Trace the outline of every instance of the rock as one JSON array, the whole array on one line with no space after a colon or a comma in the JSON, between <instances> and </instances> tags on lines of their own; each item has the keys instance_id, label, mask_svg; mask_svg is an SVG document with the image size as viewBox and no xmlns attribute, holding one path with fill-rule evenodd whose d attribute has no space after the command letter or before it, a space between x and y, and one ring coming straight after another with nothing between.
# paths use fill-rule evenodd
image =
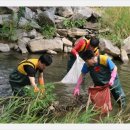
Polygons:
<instances>
[{"instance_id":1,"label":"rock","mask_svg":"<svg viewBox=\"0 0 130 130\"><path fill-rule=\"evenodd\" d=\"M9 22L11 19L11 14L6 14L4 15L0 15L0 25L2 25L6 22Z\"/></svg>"},{"instance_id":2,"label":"rock","mask_svg":"<svg viewBox=\"0 0 130 130\"><path fill-rule=\"evenodd\" d=\"M31 30L28 34L28 37L32 39L35 39L33 38L37 37L37 33L35 29Z\"/></svg>"},{"instance_id":3,"label":"rock","mask_svg":"<svg viewBox=\"0 0 130 130\"><path fill-rule=\"evenodd\" d=\"M0 52L9 52L10 50L10 48L8 44L6 44L0 43Z\"/></svg>"},{"instance_id":4,"label":"rock","mask_svg":"<svg viewBox=\"0 0 130 130\"><path fill-rule=\"evenodd\" d=\"M19 27L24 27L29 24L29 21L23 17L21 17L19 21Z\"/></svg>"},{"instance_id":5,"label":"rock","mask_svg":"<svg viewBox=\"0 0 130 130\"><path fill-rule=\"evenodd\" d=\"M30 25L32 28L39 29L41 28L36 21L32 20L31 19Z\"/></svg>"},{"instance_id":6,"label":"rock","mask_svg":"<svg viewBox=\"0 0 130 130\"><path fill-rule=\"evenodd\" d=\"M98 30L98 27L99 23L95 23L87 22L84 26L85 29L94 30Z\"/></svg>"},{"instance_id":7,"label":"rock","mask_svg":"<svg viewBox=\"0 0 130 130\"><path fill-rule=\"evenodd\" d=\"M128 63L129 59L126 51L127 50L121 49L121 59L124 63Z\"/></svg>"},{"instance_id":8,"label":"rock","mask_svg":"<svg viewBox=\"0 0 130 130\"><path fill-rule=\"evenodd\" d=\"M87 30L77 28L73 28L68 30L68 35L71 37L80 36L84 36L89 34L85 31Z\"/></svg>"},{"instance_id":9,"label":"rock","mask_svg":"<svg viewBox=\"0 0 130 130\"><path fill-rule=\"evenodd\" d=\"M43 12L38 14L38 19L39 25L43 26L44 25L50 25L54 26L55 24L54 16L54 12L52 11L45 11Z\"/></svg>"},{"instance_id":10,"label":"rock","mask_svg":"<svg viewBox=\"0 0 130 130\"><path fill-rule=\"evenodd\" d=\"M21 42L25 44L25 46L27 46L31 39L27 37L22 37L22 38L17 41L20 42Z\"/></svg>"},{"instance_id":11,"label":"rock","mask_svg":"<svg viewBox=\"0 0 130 130\"><path fill-rule=\"evenodd\" d=\"M34 12L29 8L25 7L24 17L28 20L36 19L35 18L35 12Z\"/></svg>"},{"instance_id":12,"label":"rock","mask_svg":"<svg viewBox=\"0 0 130 130\"><path fill-rule=\"evenodd\" d=\"M64 52L67 53L71 52L72 48L73 47L70 47L64 46Z\"/></svg>"},{"instance_id":13,"label":"rock","mask_svg":"<svg viewBox=\"0 0 130 130\"><path fill-rule=\"evenodd\" d=\"M66 29L57 29L57 33L61 36L67 37L68 30Z\"/></svg>"},{"instance_id":14,"label":"rock","mask_svg":"<svg viewBox=\"0 0 130 130\"><path fill-rule=\"evenodd\" d=\"M48 39L50 40L46 39L34 40L30 42L28 46L31 52L37 52L45 50L52 50L60 52L63 51L63 43L61 39L57 38L53 39Z\"/></svg>"},{"instance_id":15,"label":"rock","mask_svg":"<svg viewBox=\"0 0 130 130\"><path fill-rule=\"evenodd\" d=\"M36 40L43 39L43 35L42 35L39 33L37 33L37 37L35 37Z\"/></svg>"},{"instance_id":16,"label":"rock","mask_svg":"<svg viewBox=\"0 0 130 130\"><path fill-rule=\"evenodd\" d=\"M47 53L50 54L57 54L57 52L52 50L48 50Z\"/></svg>"},{"instance_id":17,"label":"rock","mask_svg":"<svg viewBox=\"0 0 130 130\"><path fill-rule=\"evenodd\" d=\"M120 51L118 47L114 46L111 42L111 41L104 39L100 39L100 44L99 45L100 51L103 51L115 57L121 56L120 55Z\"/></svg>"},{"instance_id":18,"label":"rock","mask_svg":"<svg viewBox=\"0 0 130 130\"><path fill-rule=\"evenodd\" d=\"M16 32L18 39L22 38L23 37L28 37L28 34L22 29L17 29Z\"/></svg>"},{"instance_id":19,"label":"rock","mask_svg":"<svg viewBox=\"0 0 130 130\"><path fill-rule=\"evenodd\" d=\"M61 16L66 17L66 18L72 16L73 15L73 11L71 7L61 7L57 8L57 14Z\"/></svg>"},{"instance_id":20,"label":"rock","mask_svg":"<svg viewBox=\"0 0 130 130\"><path fill-rule=\"evenodd\" d=\"M63 44L66 46L68 46L72 47L72 43L73 44L71 41L64 37L63 39L62 37Z\"/></svg>"},{"instance_id":21,"label":"rock","mask_svg":"<svg viewBox=\"0 0 130 130\"><path fill-rule=\"evenodd\" d=\"M25 41L19 40L18 42L18 46L22 54L28 53L28 51L24 42Z\"/></svg>"},{"instance_id":22,"label":"rock","mask_svg":"<svg viewBox=\"0 0 130 130\"><path fill-rule=\"evenodd\" d=\"M13 11L10 7L0 7L0 14L11 14Z\"/></svg>"},{"instance_id":23,"label":"rock","mask_svg":"<svg viewBox=\"0 0 130 130\"><path fill-rule=\"evenodd\" d=\"M12 10L12 11L17 13L19 11L19 7L6 7L11 10Z\"/></svg>"},{"instance_id":24,"label":"rock","mask_svg":"<svg viewBox=\"0 0 130 130\"><path fill-rule=\"evenodd\" d=\"M73 13L72 19L87 19L91 17L93 12L91 8L87 7L74 7L74 15Z\"/></svg>"},{"instance_id":25,"label":"rock","mask_svg":"<svg viewBox=\"0 0 130 130\"><path fill-rule=\"evenodd\" d=\"M8 44L10 48L10 49L14 49L16 43L10 43Z\"/></svg>"},{"instance_id":26,"label":"rock","mask_svg":"<svg viewBox=\"0 0 130 130\"><path fill-rule=\"evenodd\" d=\"M65 19L66 18L62 17L55 15L55 23L57 28L60 29L64 28L63 22Z\"/></svg>"},{"instance_id":27,"label":"rock","mask_svg":"<svg viewBox=\"0 0 130 130\"><path fill-rule=\"evenodd\" d=\"M124 40L123 43L124 44L122 48L125 50L126 50L127 54L130 54L130 36Z\"/></svg>"}]
</instances>

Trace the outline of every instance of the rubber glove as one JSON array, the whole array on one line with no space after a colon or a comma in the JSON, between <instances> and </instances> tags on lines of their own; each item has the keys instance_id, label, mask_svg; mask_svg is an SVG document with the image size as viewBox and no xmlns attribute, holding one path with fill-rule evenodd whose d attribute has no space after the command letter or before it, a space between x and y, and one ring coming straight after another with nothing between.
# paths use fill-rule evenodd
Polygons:
<instances>
[{"instance_id":1,"label":"rubber glove","mask_svg":"<svg viewBox=\"0 0 130 130\"><path fill-rule=\"evenodd\" d=\"M78 80L77 84L74 89L73 94L75 96L80 94L80 86L83 80L82 76L80 76Z\"/></svg>"},{"instance_id":2,"label":"rubber glove","mask_svg":"<svg viewBox=\"0 0 130 130\"><path fill-rule=\"evenodd\" d=\"M111 78L108 84L111 86L113 86L117 73L118 72L114 69L111 74Z\"/></svg>"}]
</instances>

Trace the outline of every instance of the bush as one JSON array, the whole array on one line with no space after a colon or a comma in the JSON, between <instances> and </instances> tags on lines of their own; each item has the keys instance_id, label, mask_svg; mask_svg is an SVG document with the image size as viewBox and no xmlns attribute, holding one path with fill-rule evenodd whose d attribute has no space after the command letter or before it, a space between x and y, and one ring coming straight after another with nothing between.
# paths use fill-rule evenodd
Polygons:
<instances>
[{"instance_id":1,"label":"bush","mask_svg":"<svg viewBox=\"0 0 130 130\"><path fill-rule=\"evenodd\" d=\"M41 30L42 35L47 39L52 38L54 37L52 36L54 36L56 32L56 28L54 26L48 25L44 25Z\"/></svg>"},{"instance_id":2,"label":"bush","mask_svg":"<svg viewBox=\"0 0 130 130\"><path fill-rule=\"evenodd\" d=\"M76 28L83 27L85 25L86 21L85 19L71 20L67 19L63 21L63 26L64 24L65 28L69 29L71 28L78 27Z\"/></svg>"}]
</instances>

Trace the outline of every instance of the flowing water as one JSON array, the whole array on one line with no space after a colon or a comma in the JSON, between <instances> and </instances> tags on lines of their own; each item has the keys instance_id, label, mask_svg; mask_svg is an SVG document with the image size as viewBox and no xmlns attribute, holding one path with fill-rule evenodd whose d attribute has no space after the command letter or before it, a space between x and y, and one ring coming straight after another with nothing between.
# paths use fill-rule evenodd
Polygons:
<instances>
[{"instance_id":1,"label":"flowing water","mask_svg":"<svg viewBox=\"0 0 130 130\"><path fill-rule=\"evenodd\" d=\"M25 58L37 58L40 56L38 55L22 55L18 53L14 52L9 52L11 53L0 53L0 96L6 96L11 95L11 89L8 81L9 79L9 73L16 67L19 62ZM65 76L66 72L66 68L67 64L68 56L67 54L59 54L53 56L53 62L51 66L47 67L45 71L44 72L44 78L46 83L49 82L57 82L59 81ZM126 65L116 61L116 65L118 66L118 71L122 85L127 97L127 104L129 104L130 99L129 101L130 94L129 90L130 86L130 62L127 64ZM56 88L55 87L55 92L57 96L58 100L59 100L64 104L70 102L73 97L72 92L73 94L73 91L74 85L60 84L55 84ZM85 81L85 85L83 85L81 92L83 94L87 93L83 90L86 90L85 86L87 86L91 84L92 83L89 76L88 75Z\"/></svg>"}]
</instances>

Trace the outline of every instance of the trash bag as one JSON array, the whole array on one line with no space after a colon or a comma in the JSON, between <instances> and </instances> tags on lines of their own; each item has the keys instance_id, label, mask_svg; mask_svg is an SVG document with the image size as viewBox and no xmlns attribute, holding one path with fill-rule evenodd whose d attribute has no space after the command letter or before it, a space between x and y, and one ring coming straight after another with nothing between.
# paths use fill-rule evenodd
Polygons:
<instances>
[{"instance_id":1,"label":"trash bag","mask_svg":"<svg viewBox=\"0 0 130 130\"><path fill-rule=\"evenodd\" d=\"M97 86L95 87L90 87L88 90L89 95L90 93L90 99L94 105L94 108L100 111L101 111L102 114L107 113L112 110L112 109L111 97L110 90L109 86Z\"/></svg>"},{"instance_id":2,"label":"trash bag","mask_svg":"<svg viewBox=\"0 0 130 130\"><path fill-rule=\"evenodd\" d=\"M62 83L71 84L76 84L81 73L81 70L85 62L78 56L71 69L70 70L61 81Z\"/></svg>"}]
</instances>

